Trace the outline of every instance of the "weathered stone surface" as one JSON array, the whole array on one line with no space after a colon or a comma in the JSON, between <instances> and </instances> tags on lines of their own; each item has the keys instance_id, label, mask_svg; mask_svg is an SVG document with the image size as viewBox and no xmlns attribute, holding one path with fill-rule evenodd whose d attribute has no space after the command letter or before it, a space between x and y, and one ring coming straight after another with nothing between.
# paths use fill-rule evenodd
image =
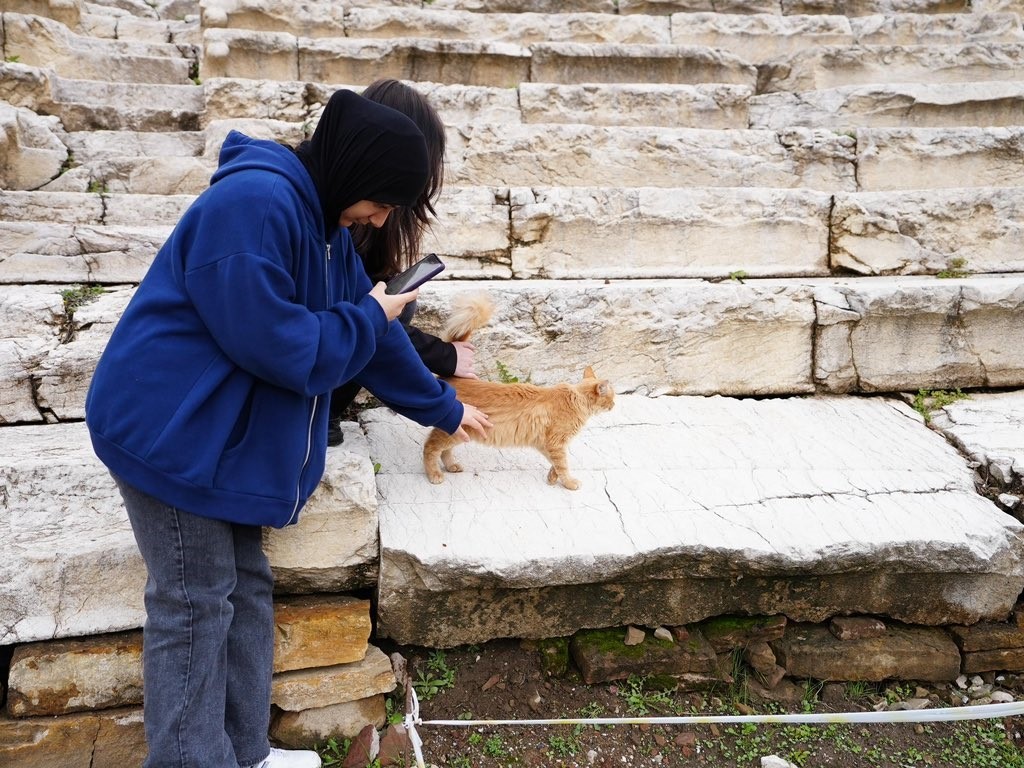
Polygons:
<instances>
[{"instance_id":1,"label":"weathered stone surface","mask_svg":"<svg viewBox=\"0 0 1024 768\"><path fill-rule=\"evenodd\" d=\"M962 452L981 465L986 476L1003 488L1020 488L1024 480L1024 392L986 393L971 393L970 399L957 401L932 414L932 425L956 445Z\"/></svg>"},{"instance_id":2,"label":"weathered stone surface","mask_svg":"<svg viewBox=\"0 0 1024 768\"><path fill-rule=\"evenodd\" d=\"M360 661L366 656L371 629L370 602L349 596L316 595L309 597L288 597L277 600L274 607L275 635L274 672L284 672L315 667L329 667Z\"/></svg>"},{"instance_id":3,"label":"weathered stone surface","mask_svg":"<svg viewBox=\"0 0 1024 768\"><path fill-rule=\"evenodd\" d=\"M724 616L712 618L702 622L699 627L702 634L716 651L720 653L743 647L755 642L765 642L779 638L783 635L787 621L786 616L764 616L758 617Z\"/></svg>"},{"instance_id":4,"label":"weathered stone surface","mask_svg":"<svg viewBox=\"0 0 1024 768\"><path fill-rule=\"evenodd\" d=\"M58 345L65 316L62 297L52 286L20 286L0 289L0 325L4 330L0 338L0 423L27 423L44 421L45 415L36 397L34 371Z\"/></svg>"},{"instance_id":5,"label":"weathered stone surface","mask_svg":"<svg viewBox=\"0 0 1024 768\"><path fill-rule=\"evenodd\" d=\"M811 392L813 304L810 288L782 282L727 280L717 284L686 280L573 281L529 280L487 286L497 310L490 324L475 335L477 369L485 376L493 376L499 361L521 379L541 384L578 380L587 364L614 383L616 391L657 394ZM480 286L470 282L440 281L421 293L419 321L424 329L439 328L453 293Z\"/></svg>"},{"instance_id":6,"label":"weathered stone surface","mask_svg":"<svg viewBox=\"0 0 1024 768\"><path fill-rule=\"evenodd\" d=\"M206 28L229 27L260 31L285 32L309 37L322 36L346 36L345 12L348 6L325 0L305 0L300 3L290 3L270 0L200 0L202 26Z\"/></svg>"},{"instance_id":7,"label":"weathered stone surface","mask_svg":"<svg viewBox=\"0 0 1024 768\"><path fill-rule=\"evenodd\" d=\"M747 103L754 91L750 85L637 83L568 85L547 83L520 83L519 100L523 122L548 124L553 123L584 124L594 126L662 126L674 128L743 129L748 128Z\"/></svg>"},{"instance_id":8,"label":"weathered stone surface","mask_svg":"<svg viewBox=\"0 0 1024 768\"><path fill-rule=\"evenodd\" d=\"M309 108L305 101L309 85L296 81L282 82L271 80L210 77L203 80L206 107L205 120L240 118L253 118L265 120L277 120L300 123L310 118Z\"/></svg>"},{"instance_id":9,"label":"weathered stone surface","mask_svg":"<svg viewBox=\"0 0 1024 768\"><path fill-rule=\"evenodd\" d=\"M951 637L942 629L889 626L884 634L874 637L843 641L837 638L824 626L794 624L788 627L783 638L771 643L779 662L790 677L845 681L880 681L888 679L931 681L937 682L954 680L960 673L960 654Z\"/></svg>"},{"instance_id":10,"label":"weathered stone surface","mask_svg":"<svg viewBox=\"0 0 1024 768\"><path fill-rule=\"evenodd\" d=\"M0 428L0 496L0 541L4 546L0 564L0 645L110 632L141 627L144 617L142 601L145 573L119 494L108 472L93 455L84 423ZM285 551L292 557L299 546L319 573L303 574L300 580L308 589L326 591L348 583L352 572L373 573L377 550L360 540L340 546L329 536L317 535L328 509L337 509L343 522L354 498L374 495L372 468L367 455L355 474L348 453L359 445L354 440L351 446L329 450L324 481L308 505L322 511L281 534L293 537ZM362 547L368 562L358 568L338 552ZM271 565L276 569L273 534L268 536ZM332 573L328 564L338 556L341 574ZM310 525L305 544L299 544L300 530ZM370 535L369 524L363 524L364 535Z\"/></svg>"},{"instance_id":11,"label":"weathered stone surface","mask_svg":"<svg viewBox=\"0 0 1024 768\"><path fill-rule=\"evenodd\" d=\"M15 56L27 65L52 68L59 75L87 80L117 81L143 83L187 83L191 63L177 47L169 44L143 43L128 41L104 40L77 35L61 23L46 18L15 13L3 13L4 51L6 56Z\"/></svg>"},{"instance_id":12,"label":"weathered stone surface","mask_svg":"<svg viewBox=\"0 0 1024 768\"><path fill-rule=\"evenodd\" d=\"M962 45L910 46L866 45L848 47L838 46L821 46L805 50L765 66L760 72L761 92L789 91L798 92L825 89L839 86L891 82L961 83L983 81L1011 81L1019 79L1019 73L1024 63L1024 43L971 43Z\"/></svg>"},{"instance_id":13,"label":"weathered stone surface","mask_svg":"<svg viewBox=\"0 0 1024 768\"><path fill-rule=\"evenodd\" d=\"M829 624L829 630L836 638L842 641L854 640L880 636L885 633L887 629L885 624L876 618L859 616L841 616L832 618Z\"/></svg>"},{"instance_id":14,"label":"weathered stone surface","mask_svg":"<svg viewBox=\"0 0 1024 768\"><path fill-rule=\"evenodd\" d=\"M13 720L0 717L0 761L3 765L20 768L140 768L146 753L142 709L138 708L66 715L61 717L44 717Z\"/></svg>"},{"instance_id":15,"label":"weathered stone surface","mask_svg":"<svg viewBox=\"0 0 1024 768\"><path fill-rule=\"evenodd\" d=\"M1024 32L1016 15L1009 12L983 12L972 6L972 13L950 13L935 15L916 13L879 13L868 16L850 18L849 22L856 42L862 45L895 44L902 45L956 45L966 42L1021 42L1024 38Z\"/></svg>"},{"instance_id":16,"label":"weathered stone surface","mask_svg":"<svg viewBox=\"0 0 1024 768\"><path fill-rule=\"evenodd\" d=\"M828 391L892 392L934 388L1019 386L1024 380L1024 351L1004 340L1017 337L1024 331L1024 282L1018 276L956 279L915 278L838 281L821 285L814 295L818 313L815 350L815 381Z\"/></svg>"},{"instance_id":17,"label":"weathered stone surface","mask_svg":"<svg viewBox=\"0 0 1024 768\"><path fill-rule=\"evenodd\" d=\"M273 677L272 700L273 705L288 712L299 712L367 699L394 690L397 684L390 662L386 654L374 646L368 646L364 657L347 663L278 673Z\"/></svg>"},{"instance_id":18,"label":"weathered stone surface","mask_svg":"<svg viewBox=\"0 0 1024 768\"><path fill-rule=\"evenodd\" d=\"M751 277L779 275L826 275L831 195L805 190L753 189L695 189L615 188L610 178L606 189L573 187L512 190L512 271L516 278L580 278L701 277L722 278L738 273ZM621 170L616 166L607 168L610 175ZM662 180L651 177L652 185Z\"/></svg>"},{"instance_id":19,"label":"weathered stone surface","mask_svg":"<svg viewBox=\"0 0 1024 768\"><path fill-rule=\"evenodd\" d=\"M51 81L53 111L60 116L65 129L69 131L111 130L156 131L180 130L193 131L198 129L203 107L203 89L193 84L153 84L129 82L107 82L67 79L54 76Z\"/></svg>"},{"instance_id":20,"label":"weathered stone surface","mask_svg":"<svg viewBox=\"0 0 1024 768\"><path fill-rule=\"evenodd\" d=\"M556 42L649 44L664 44L670 42L668 17L642 16L623 16L607 13L559 11L552 13L538 13L525 9L521 13L481 12L437 9L432 3L429 9L380 7L350 9L346 15L344 35L351 37L382 38L418 37L512 42L521 45L547 41ZM320 31L314 36L328 36Z\"/></svg>"},{"instance_id":21,"label":"weathered stone surface","mask_svg":"<svg viewBox=\"0 0 1024 768\"><path fill-rule=\"evenodd\" d=\"M142 704L142 632L132 632L16 646L11 663L7 710L14 717L58 715Z\"/></svg>"},{"instance_id":22,"label":"weathered stone surface","mask_svg":"<svg viewBox=\"0 0 1024 768\"><path fill-rule=\"evenodd\" d=\"M596 186L627 187L809 187L814 189L855 191L854 142L850 137L811 129L789 129L779 133L767 131L552 125L507 126L488 124L461 127L452 142L453 182L467 184L523 185L579 187Z\"/></svg>"},{"instance_id":23,"label":"weathered stone surface","mask_svg":"<svg viewBox=\"0 0 1024 768\"><path fill-rule=\"evenodd\" d=\"M986 82L982 83L886 83L847 86L794 93L768 93L749 99L750 128L778 130L794 126L806 126L858 133L859 180L865 189L913 187L917 178L928 177L943 179L939 186L977 184L975 174L966 177L950 172L945 162L948 149L940 156L925 143L910 147L898 166L871 156L873 137L887 133L863 129L881 127L904 126L892 129L894 135L921 136L916 127L956 128L946 132L946 142L962 142L968 146L979 134L964 127L1018 126L1024 103L1024 84L1016 82ZM933 162L922 163L922 155L934 154ZM878 186L883 178L891 186ZM1009 172L1004 166L1002 176ZM934 181L924 186L935 186Z\"/></svg>"},{"instance_id":24,"label":"weathered stone surface","mask_svg":"<svg viewBox=\"0 0 1024 768\"><path fill-rule=\"evenodd\" d=\"M592 684L614 680L623 680L633 675L644 677L654 674L681 675L693 674L706 675L709 680L720 677L717 654L697 629L692 630L685 641L678 643L650 637L635 645L623 643L621 628L577 632L570 640L570 651L585 683Z\"/></svg>"},{"instance_id":25,"label":"weathered stone surface","mask_svg":"<svg viewBox=\"0 0 1024 768\"><path fill-rule=\"evenodd\" d=\"M386 717L385 695L379 694L357 701L351 701L297 712L279 711L272 718L270 735L275 741L288 747L311 749L331 738L339 739L354 738L367 724L379 729L384 725Z\"/></svg>"},{"instance_id":26,"label":"weathered stone surface","mask_svg":"<svg viewBox=\"0 0 1024 768\"><path fill-rule=\"evenodd\" d=\"M1024 188L977 187L969 188L837 194L831 216L831 261L833 267L863 274L982 273L1016 272L1024 268Z\"/></svg>"},{"instance_id":27,"label":"weathered stone surface","mask_svg":"<svg viewBox=\"0 0 1024 768\"><path fill-rule=\"evenodd\" d=\"M960 13L965 9L961 0L781 0L782 13L786 15L809 13L838 13L852 17L858 17L882 14L888 15L905 13L926 14L937 14ZM985 11L1000 10L996 8L989 8Z\"/></svg>"},{"instance_id":28,"label":"weathered stone surface","mask_svg":"<svg viewBox=\"0 0 1024 768\"><path fill-rule=\"evenodd\" d=\"M0 103L0 187L7 189L26 190L41 187L60 173L62 167L68 157L68 150L54 130L58 127L56 118L40 117L30 110Z\"/></svg>"},{"instance_id":29,"label":"weathered stone surface","mask_svg":"<svg viewBox=\"0 0 1024 768\"><path fill-rule=\"evenodd\" d=\"M854 37L850 20L845 16L823 15L781 16L777 12L760 14L729 14L718 11L714 13L694 13L672 14L672 43L679 45L704 46L728 51L752 64L760 64L814 46L853 45Z\"/></svg>"},{"instance_id":30,"label":"weathered stone surface","mask_svg":"<svg viewBox=\"0 0 1024 768\"><path fill-rule=\"evenodd\" d=\"M81 18L82 4L77 0L7 0L4 7L6 12L43 16L59 22L71 28L75 28L79 23Z\"/></svg>"},{"instance_id":31,"label":"weathered stone surface","mask_svg":"<svg viewBox=\"0 0 1024 768\"><path fill-rule=\"evenodd\" d=\"M1011 199L1020 179L1013 171L1024 159L1024 130L1020 126L1022 105L1018 102L1008 110L1018 115L1013 121L1016 127L900 128L859 130L857 134L858 154L858 180L863 190L885 190L985 186L1006 187ZM999 94L1003 84L990 83L985 87L988 93ZM991 125L999 125L998 118L993 115ZM978 112L985 112L983 105L977 105Z\"/></svg>"},{"instance_id":32,"label":"weathered stone surface","mask_svg":"<svg viewBox=\"0 0 1024 768\"><path fill-rule=\"evenodd\" d=\"M536 82L575 83L722 83L755 86L757 77L757 68L742 59L724 51L696 46L554 43L538 43L531 46L532 60L528 80Z\"/></svg>"},{"instance_id":33,"label":"weathered stone surface","mask_svg":"<svg viewBox=\"0 0 1024 768\"><path fill-rule=\"evenodd\" d=\"M713 0L620 0L617 4L619 14L638 14L669 15L681 12L712 12L742 14L769 13L779 13L778 0L727 0L720 2Z\"/></svg>"},{"instance_id":34,"label":"weathered stone surface","mask_svg":"<svg viewBox=\"0 0 1024 768\"><path fill-rule=\"evenodd\" d=\"M1024 582L1023 527L974 491L973 476L961 457L904 403L880 399L830 398L751 400L618 396L614 411L592 419L570 448L570 463L584 484L577 493L544 484L545 462L536 452L469 445L457 449L465 471L433 486L422 476L421 447L425 432L378 408L363 414L373 453L380 462L381 569L377 632L400 641L449 646L503 636L542 637L570 633L579 627L679 625L727 613L783 614L804 622L846 613L882 615L918 624L947 624L956 616L1003 618L1012 608Z\"/></svg>"},{"instance_id":35,"label":"weathered stone surface","mask_svg":"<svg viewBox=\"0 0 1024 768\"><path fill-rule=\"evenodd\" d=\"M288 32L254 32L245 30L206 28L203 34L203 57L200 70L204 77L236 77L290 81L299 80L299 55L296 37ZM333 80L341 83L345 80Z\"/></svg>"},{"instance_id":36,"label":"weathered stone surface","mask_svg":"<svg viewBox=\"0 0 1024 768\"><path fill-rule=\"evenodd\" d=\"M434 0L431 8L444 9L511 13L530 12L558 13L569 12L597 12L615 14L618 4L613 0ZM390 0L395 5L412 4L416 7L420 7L420 3L415 0Z\"/></svg>"}]
</instances>

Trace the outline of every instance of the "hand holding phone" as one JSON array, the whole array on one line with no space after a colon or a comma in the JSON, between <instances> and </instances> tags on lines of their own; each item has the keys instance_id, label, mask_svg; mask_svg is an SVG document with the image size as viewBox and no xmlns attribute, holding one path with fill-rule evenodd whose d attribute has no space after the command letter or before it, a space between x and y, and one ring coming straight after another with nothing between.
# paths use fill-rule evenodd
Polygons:
<instances>
[{"instance_id":1,"label":"hand holding phone","mask_svg":"<svg viewBox=\"0 0 1024 768\"><path fill-rule=\"evenodd\" d=\"M436 254L431 253L404 271L387 282L386 293L391 295L410 292L415 289L444 270L445 266Z\"/></svg>"}]
</instances>

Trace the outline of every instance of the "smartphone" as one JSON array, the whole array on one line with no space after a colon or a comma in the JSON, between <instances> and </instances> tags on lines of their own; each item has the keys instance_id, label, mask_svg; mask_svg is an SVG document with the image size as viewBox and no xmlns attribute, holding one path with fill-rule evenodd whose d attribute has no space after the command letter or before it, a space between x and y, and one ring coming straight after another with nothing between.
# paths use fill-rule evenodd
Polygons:
<instances>
[{"instance_id":1,"label":"smartphone","mask_svg":"<svg viewBox=\"0 0 1024 768\"><path fill-rule=\"evenodd\" d=\"M444 270L445 266L436 254L431 253L410 267L387 282L386 294L400 294L412 291Z\"/></svg>"}]
</instances>

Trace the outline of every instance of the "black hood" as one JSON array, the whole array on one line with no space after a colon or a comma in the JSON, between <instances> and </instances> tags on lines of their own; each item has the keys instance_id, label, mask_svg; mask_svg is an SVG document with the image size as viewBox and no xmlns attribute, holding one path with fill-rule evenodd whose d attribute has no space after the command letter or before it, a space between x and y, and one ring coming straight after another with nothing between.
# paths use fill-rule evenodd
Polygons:
<instances>
[{"instance_id":1,"label":"black hood","mask_svg":"<svg viewBox=\"0 0 1024 768\"><path fill-rule=\"evenodd\" d=\"M425 139L413 121L398 111L363 98L352 91L340 90L332 95L310 140L299 145L295 152L311 176L319 196L327 231L337 227L341 212L361 199L396 206L409 206L416 202L426 185L428 177L428 157Z\"/></svg>"}]
</instances>

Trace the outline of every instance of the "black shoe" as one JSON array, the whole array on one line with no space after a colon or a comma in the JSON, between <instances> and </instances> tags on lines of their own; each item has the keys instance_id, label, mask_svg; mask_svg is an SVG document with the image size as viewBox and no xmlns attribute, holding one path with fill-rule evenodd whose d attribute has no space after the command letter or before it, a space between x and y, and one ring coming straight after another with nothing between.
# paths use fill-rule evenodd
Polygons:
<instances>
[{"instance_id":1,"label":"black shoe","mask_svg":"<svg viewBox=\"0 0 1024 768\"><path fill-rule=\"evenodd\" d=\"M338 421L332 420L329 424L327 436L327 447L333 447L342 444L344 439L344 434Z\"/></svg>"}]
</instances>

